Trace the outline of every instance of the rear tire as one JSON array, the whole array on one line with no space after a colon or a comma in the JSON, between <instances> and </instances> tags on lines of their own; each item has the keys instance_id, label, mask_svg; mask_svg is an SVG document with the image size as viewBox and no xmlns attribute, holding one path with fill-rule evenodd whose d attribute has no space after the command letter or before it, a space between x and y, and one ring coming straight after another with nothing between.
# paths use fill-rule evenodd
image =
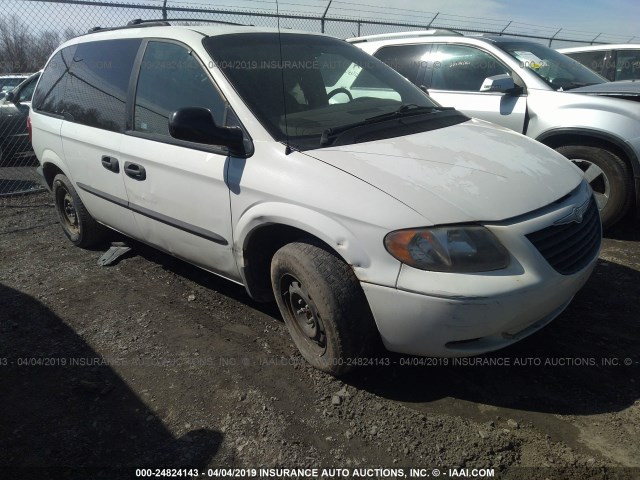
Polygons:
<instances>
[{"instance_id":1,"label":"rear tire","mask_svg":"<svg viewBox=\"0 0 640 480\"><path fill-rule=\"evenodd\" d=\"M52 186L52 190L54 197L56 210L58 214L61 224L64 233L74 245L83 248L89 247L101 242L106 238L107 228L100 224L89 214L73 186L67 177L61 173L55 176Z\"/></svg>"},{"instance_id":2,"label":"rear tire","mask_svg":"<svg viewBox=\"0 0 640 480\"><path fill-rule=\"evenodd\" d=\"M366 364L361 360L375 350L379 341L376 327L365 295L351 267L331 252L315 244L302 241L285 245L276 252L271 262L271 282L278 306L294 342L303 357L316 368L335 376L343 375L359 364Z\"/></svg>"},{"instance_id":3,"label":"rear tire","mask_svg":"<svg viewBox=\"0 0 640 480\"><path fill-rule=\"evenodd\" d=\"M560 153L577 165L583 172L585 177L593 189L595 197L602 220L603 228L608 228L612 226L624 216L633 202L634 185L629 166L620 158L609 151L602 148L591 146L564 146L555 149Z\"/></svg>"}]
</instances>

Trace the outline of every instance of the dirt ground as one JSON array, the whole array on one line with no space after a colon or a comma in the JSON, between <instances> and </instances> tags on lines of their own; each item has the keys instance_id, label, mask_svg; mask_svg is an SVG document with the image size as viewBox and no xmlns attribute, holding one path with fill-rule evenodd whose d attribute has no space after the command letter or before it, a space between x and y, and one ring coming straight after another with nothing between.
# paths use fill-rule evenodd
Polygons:
<instances>
[{"instance_id":1,"label":"dirt ground","mask_svg":"<svg viewBox=\"0 0 640 480\"><path fill-rule=\"evenodd\" d=\"M275 306L253 303L241 287L141 245L112 267L99 267L96 262L108 245L94 251L77 249L64 238L48 193L0 204L0 478L136 478L136 469L185 468L195 478L226 474L220 468L336 468L349 469L337 478L355 477L359 471L364 478L393 478L400 467L423 469L422 478L448 477L487 478L480 469L495 469L493 478L552 479L639 479L640 470L640 224L632 218L607 236L596 272L566 311L543 331L510 348L460 364L388 354L390 366L366 367L339 381L307 366L298 356ZM295 478L283 470L258 473L253 478Z\"/></svg>"}]
</instances>

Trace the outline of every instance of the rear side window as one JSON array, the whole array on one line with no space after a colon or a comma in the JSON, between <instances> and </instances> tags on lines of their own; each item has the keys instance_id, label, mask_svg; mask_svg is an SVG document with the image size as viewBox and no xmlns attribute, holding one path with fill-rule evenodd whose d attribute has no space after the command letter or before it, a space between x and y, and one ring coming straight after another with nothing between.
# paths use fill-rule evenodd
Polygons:
<instances>
[{"instance_id":1,"label":"rear side window","mask_svg":"<svg viewBox=\"0 0 640 480\"><path fill-rule=\"evenodd\" d=\"M422 45L410 45L383 47L374 54L374 56L397 71L411 82L416 84L420 67L428 68L426 56L431 49L431 45L427 44Z\"/></svg>"},{"instance_id":2,"label":"rear side window","mask_svg":"<svg viewBox=\"0 0 640 480\"><path fill-rule=\"evenodd\" d=\"M76 45L61 49L51 59L47 65L40 79L37 90L35 91L32 103L32 108L37 111L58 115L62 115L64 111L64 102L65 88L69 70L72 63Z\"/></svg>"},{"instance_id":3,"label":"rear side window","mask_svg":"<svg viewBox=\"0 0 640 480\"><path fill-rule=\"evenodd\" d=\"M611 59L611 52L601 50L599 51L594 51L570 53L566 54L566 55L599 74L611 79L612 79L613 63Z\"/></svg>"},{"instance_id":4,"label":"rear side window","mask_svg":"<svg viewBox=\"0 0 640 480\"><path fill-rule=\"evenodd\" d=\"M615 75L615 80L635 80L640 79L640 50L618 50L617 53Z\"/></svg>"},{"instance_id":5,"label":"rear side window","mask_svg":"<svg viewBox=\"0 0 640 480\"><path fill-rule=\"evenodd\" d=\"M127 90L135 59L141 40L137 39L125 39L83 43L78 45L68 68L64 102L64 110L65 118L78 123L111 131L122 132L125 128Z\"/></svg>"},{"instance_id":6,"label":"rear side window","mask_svg":"<svg viewBox=\"0 0 640 480\"><path fill-rule=\"evenodd\" d=\"M134 129L141 132L169 136L168 121L171 114L183 107L203 107L209 109L218 125L224 125L226 104L224 99L214 86L203 67L187 48L175 43L151 41L147 45L140 70L136 92Z\"/></svg>"}]
</instances>

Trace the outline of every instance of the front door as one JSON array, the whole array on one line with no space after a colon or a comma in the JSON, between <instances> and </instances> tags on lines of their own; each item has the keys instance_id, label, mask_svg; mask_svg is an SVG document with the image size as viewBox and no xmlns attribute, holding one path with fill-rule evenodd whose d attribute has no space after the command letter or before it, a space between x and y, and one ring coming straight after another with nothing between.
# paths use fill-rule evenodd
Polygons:
<instances>
[{"instance_id":1,"label":"front door","mask_svg":"<svg viewBox=\"0 0 640 480\"><path fill-rule=\"evenodd\" d=\"M147 42L136 85L132 129L124 136L120 149L130 207L141 230L144 241L178 257L232 279L238 279L239 275L232 251L232 235L229 190L225 182L229 158L224 148L179 141L170 136L168 125L170 115L180 108L196 106L208 108L219 126L227 124L228 109L226 102L193 52L182 44L170 41L153 40Z\"/></svg>"},{"instance_id":2,"label":"front door","mask_svg":"<svg viewBox=\"0 0 640 480\"><path fill-rule=\"evenodd\" d=\"M524 133L526 109L526 94L515 95L495 92L481 92L480 88L486 78L501 74L509 74L517 83L517 78L511 70L496 58L487 52L473 46L450 44L439 44L431 53L425 84L428 84L428 92L431 97L443 106L453 107L469 116L478 118L504 126L520 133Z\"/></svg>"}]
</instances>

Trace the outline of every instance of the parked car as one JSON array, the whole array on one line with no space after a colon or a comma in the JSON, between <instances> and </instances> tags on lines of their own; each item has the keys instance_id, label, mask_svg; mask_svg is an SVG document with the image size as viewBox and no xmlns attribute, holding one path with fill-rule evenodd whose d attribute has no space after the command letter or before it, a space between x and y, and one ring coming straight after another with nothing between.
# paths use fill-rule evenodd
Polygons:
<instances>
[{"instance_id":1,"label":"parked car","mask_svg":"<svg viewBox=\"0 0 640 480\"><path fill-rule=\"evenodd\" d=\"M0 166L5 166L9 165L17 154L23 154L32 151L27 128L27 121L32 97L40 72L37 72L25 80L12 90L7 93L4 98L0 100Z\"/></svg>"},{"instance_id":2,"label":"parked car","mask_svg":"<svg viewBox=\"0 0 640 480\"><path fill-rule=\"evenodd\" d=\"M577 61L611 81L634 80L640 80L640 44L610 44L606 45L587 46L558 49L558 51Z\"/></svg>"},{"instance_id":3,"label":"parked car","mask_svg":"<svg viewBox=\"0 0 640 480\"><path fill-rule=\"evenodd\" d=\"M8 75L0 75L0 92L7 92L13 89L17 86L22 82L31 76L33 74L10 74Z\"/></svg>"},{"instance_id":4,"label":"parked car","mask_svg":"<svg viewBox=\"0 0 640 480\"><path fill-rule=\"evenodd\" d=\"M553 148L574 162L582 171L594 190L605 228L615 224L631 207L640 205L640 110L637 103L640 93L640 83L625 82L625 86L611 83L577 62L543 45L526 40L500 36L463 36L455 32L433 35L428 32L409 32L400 34L380 35L350 39L352 43L393 67L409 80L420 86L438 103L458 109L468 115L490 121L531 137ZM355 98L377 86L356 66L342 75L333 87L348 89Z\"/></svg>"},{"instance_id":5,"label":"parked car","mask_svg":"<svg viewBox=\"0 0 640 480\"><path fill-rule=\"evenodd\" d=\"M52 191L63 231L72 243L83 248L102 241L106 226L242 285L255 300L276 301L297 348L313 366L336 375L373 361L367 356L380 337L389 350L420 355L457 356L478 354L507 346L539 330L562 312L591 274L601 245L601 224L591 190L578 169L556 152L523 136L439 106L392 69L344 41L317 34L233 26L181 27L145 24L82 35L60 46L51 57L37 86L30 119L34 146L44 180ZM342 91L327 91L327 82L342 65L361 65L381 91L343 103L331 103Z\"/></svg>"}]
</instances>

